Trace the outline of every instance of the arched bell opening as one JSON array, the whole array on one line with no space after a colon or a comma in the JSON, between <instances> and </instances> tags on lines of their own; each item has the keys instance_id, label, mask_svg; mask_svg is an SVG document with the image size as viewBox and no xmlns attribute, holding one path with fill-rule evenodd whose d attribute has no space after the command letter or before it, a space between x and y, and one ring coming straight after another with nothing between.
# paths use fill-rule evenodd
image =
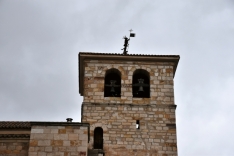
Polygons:
<instances>
[{"instance_id":1,"label":"arched bell opening","mask_svg":"<svg viewBox=\"0 0 234 156\"><path fill-rule=\"evenodd\" d=\"M150 76L148 71L142 69L138 69L133 73L132 86L132 91L133 97L138 98L150 98Z\"/></svg>"},{"instance_id":2,"label":"arched bell opening","mask_svg":"<svg viewBox=\"0 0 234 156\"><path fill-rule=\"evenodd\" d=\"M103 149L103 129L100 127L96 127L94 131L94 149Z\"/></svg>"},{"instance_id":3,"label":"arched bell opening","mask_svg":"<svg viewBox=\"0 0 234 156\"><path fill-rule=\"evenodd\" d=\"M113 68L111 69L110 69L106 71L104 87L104 97L121 97L121 74L119 70Z\"/></svg>"}]
</instances>

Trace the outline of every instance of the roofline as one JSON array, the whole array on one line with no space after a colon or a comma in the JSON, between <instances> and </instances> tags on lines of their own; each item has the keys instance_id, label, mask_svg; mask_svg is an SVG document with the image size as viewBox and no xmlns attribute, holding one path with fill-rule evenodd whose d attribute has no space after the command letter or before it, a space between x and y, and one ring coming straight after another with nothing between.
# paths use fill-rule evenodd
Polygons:
<instances>
[{"instance_id":1,"label":"roofline","mask_svg":"<svg viewBox=\"0 0 234 156\"><path fill-rule=\"evenodd\" d=\"M94 55L110 55L114 56L112 55L119 56L147 56L152 57L150 56L163 57L179 57L179 55L158 55L144 54L129 54L125 55L122 53L108 53L94 52L79 52L79 54Z\"/></svg>"},{"instance_id":2,"label":"roofline","mask_svg":"<svg viewBox=\"0 0 234 156\"><path fill-rule=\"evenodd\" d=\"M7 139L28 139L26 140L30 139L30 134L0 134L0 138L5 140L5 139L9 140Z\"/></svg>"},{"instance_id":3,"label":"roofline","mask_svg":"<svg viewBox=\"0 0 234 156\"><path fill-rule=\"evenodd\" d=\"M114 54L108 53L97 53L85 52L80 52L78 55L79 64L78 62L79 69L79 92L82 97L83 95L84 87L84 60L108 60L127 61L131 61L150 62L172 62L174 63L173 68L173 77L174 77L176 70L180 57L179 55L144 55L130 54L126 55L113 53Z\"/></svg>"},{"instance_id":4,"label":"roofline","mask_svg":"<svg viewBox=\"0 0 234 156\"><path fill-rule=\"evenodd\" d=\"M29 123L31 123L31 126L81 126L88 127L90 126L89 123L74 122L54 122L40 121L34 121Z\"/></svg>"},{"instance_id":5,"label":"roofline","mask_svg":"<svg viewBox=\"0 0 234 156\"><path fill-rule=\"evenodd\" d=\"M30 129L31 127L31 125L29 121L0 121L0 129Z\"/></svg>"},{"instance_id":6,"label":"roofline","mask_svg":"<svg viewBox=\"0 0 234 156\"><path fill-rule=\"evenodd\" d=\"M40 121L0 121L0 129L31 129L32 126L37 126L35 125L40 126L81 126L88 127L90 126L89 123L73 122L56 122ZM8 124L10 125L7 125Z\"/></svg>"}]
</instances>

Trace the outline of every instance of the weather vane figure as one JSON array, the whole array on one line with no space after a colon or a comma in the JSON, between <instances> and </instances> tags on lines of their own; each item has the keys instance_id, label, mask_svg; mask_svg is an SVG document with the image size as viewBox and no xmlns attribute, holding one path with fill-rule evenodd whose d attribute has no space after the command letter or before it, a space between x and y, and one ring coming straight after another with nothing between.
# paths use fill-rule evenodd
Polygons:
<instances>
[{"instance_id":1,"label":"weather vane figure","mask_svg":"<svg viewBox=\"0 0 234 156\"><path fill-rule=\"evenodd\" d=\"M120 50L123 50L123 54L126 55L127 55L128 50L127 52L127 50L129 45L130 37L135 37L135 33L132 33L133 30L132 29L128 30L130 31L130 35L128 39L126 36L123 37L124 41L124 46L123 44L124 48L122 49Z\"/></svg>"}]
</instances>

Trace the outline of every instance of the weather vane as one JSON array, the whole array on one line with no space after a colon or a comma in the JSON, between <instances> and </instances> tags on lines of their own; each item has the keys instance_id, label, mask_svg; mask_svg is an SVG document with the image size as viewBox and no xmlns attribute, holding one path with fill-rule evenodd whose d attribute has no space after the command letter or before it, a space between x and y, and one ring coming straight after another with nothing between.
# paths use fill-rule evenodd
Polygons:
<instances>
[{"instance_id":1,"label":"weather vane","mask_svg":"<svg viewBox=\"0 0 234 156\"><path fill-rule=\"evenodd\" d=\"M127 51L128 53L127 49L129 44L128 44L130 40L130 37L135 37L135 33L132 33L133 30L132 29L128 30L130 31L130 35L128 39L125 35L123 38L125 41L124 42L124 46L123 44L124 48L120 50L123 50L123 54L126 55L127 55Z\"/></svg>"}]
</instances>

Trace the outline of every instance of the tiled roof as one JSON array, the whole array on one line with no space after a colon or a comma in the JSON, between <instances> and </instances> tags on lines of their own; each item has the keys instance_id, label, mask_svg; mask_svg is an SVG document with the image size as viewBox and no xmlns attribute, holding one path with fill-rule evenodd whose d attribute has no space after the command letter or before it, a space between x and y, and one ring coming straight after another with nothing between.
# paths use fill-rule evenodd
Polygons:
<instances>
[{"instance_id":1,"label":"tiled roof","mask_svg":"<svg viewBox=\"0 0 234 156\"><path fill-rule=\"evenodd\" d=\"M0 121L0 129L8 128L12 129L17 128L28 128L26 129L31 128L31 126L30 122L25 121L27 122L13 121Z\"/></svg>"},{"instance_id":2,"label":"tiled roof","mask_svg":"<svg viewBox=\"0 0 234 156\"><path fill-rule=\"evenodd\" d=\"M0 138L30 138L30 135L28 134L0 134Z\"/></svg>"},{"instance_id":3,"label":"tiled roof","mask_svg":"<svg viewBox=\"0 0 234 156\"><path fill-rule=\"evenodd\" d=\"M125 56L146 56L147 58L147 56L151 57L149 56L154 57L179 57L179 55L157 55L143 54L129 54L125 55L122 53L104 53L90 52L80 52L80 54L93 55L110 55Z\"/></svg>"},{"instance_id":4,"label":"tiled roof","mask_svg":"<svg viewBox=\"0 0 234 156\"><path fill-rule=\"evenodd\" d=\"M72 122L56 122L40 121L24 121L26 122L22 121L0 121L0 129L29 129L33 126L35 125L39 125L48 126L48 125L53 126L63 126L61 125L65 126L69 125L70 126L84 126L89 127L89 124L88 123Z\"/></svg>"}]
</instances>

